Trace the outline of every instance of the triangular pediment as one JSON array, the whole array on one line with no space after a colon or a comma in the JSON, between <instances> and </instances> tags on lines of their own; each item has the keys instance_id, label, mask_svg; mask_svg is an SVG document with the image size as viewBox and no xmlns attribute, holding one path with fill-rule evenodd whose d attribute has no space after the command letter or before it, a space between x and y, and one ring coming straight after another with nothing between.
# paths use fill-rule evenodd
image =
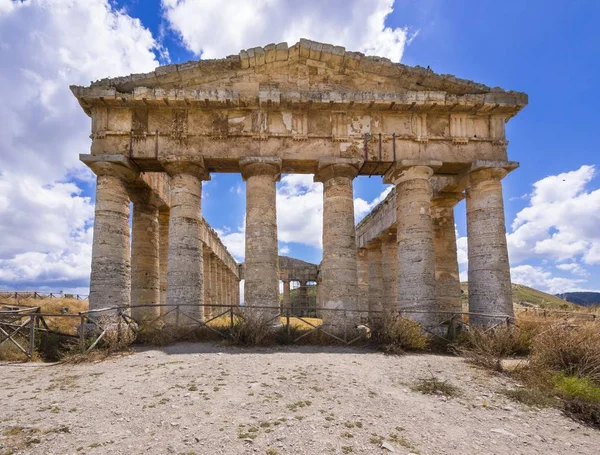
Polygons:
<instances>
[{"instance_id":1,"label":"triangular pediment","mask_svg":"<svg viewBox=\"0 0 600 455\"><path fill-rule=\"evenodd\" d=\"M226 90L249 95L260 90L276 89L282 93L294 91L311 92L347 92L396 93L421 91L426 92L443 92L449 95L500 93L520 94L490 87L450 75L440 75L427 68L406 66L381 57L369 56L356 52L348 52L342 47L302 39L290 48L286 43L274 44L242 51L238 54L221 59L195 61L158 67L155 71L143 74L134 74L124 77L105 79L92 83L91 88L111 88L121 93L133 93L136 88L202 90Z\"/></svg>"}]
</instances>

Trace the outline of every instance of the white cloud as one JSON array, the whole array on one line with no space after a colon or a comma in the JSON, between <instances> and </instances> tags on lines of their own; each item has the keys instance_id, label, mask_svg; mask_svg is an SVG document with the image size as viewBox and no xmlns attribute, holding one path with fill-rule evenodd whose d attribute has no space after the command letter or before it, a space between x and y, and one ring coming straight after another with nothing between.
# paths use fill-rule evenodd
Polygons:
<instances>
[{"instance_id":1,"label":"white cloud","mask_svg":"<svg viewBox=\"0 0 600 455\"><path fill-rule=\"evenodd\" d=\"M92 176L78 161L78 154L89 150L90 120L83 112L67 86L71 84L85 85L95 79L151 70L159 64L153 54L156 44L150 32L136 20L113 8L107 0L31 0L23 2L0 1L0 138L0 239L0 286L86 286L89 269L91 238L90 222L94 211L89 199L82 197L76 183L67 183L71 179L89 180Z\"/></svg>"},{"instance_id":2,"label":"white cloud","mask_svg":"<svg viewBox=\"0 0 600 455\"><path fill-rule=\"evenodd\" d=\"M294 243L322 249L323 183L313 182L313 175L303 174L291 174L283 176L277 190L276 200L277 208L278 239L282 244ZM235 232L225 228L215 229L221 239L233 256L240 262L244 260L245 250L245 222ZM360 209L360 216L363 216L385 198L391 189L391 186L386 188L373 201L369 202L359 198L354 199L355 211ZM286 244L279 248L280 254L289 254L289 248Z\"/></svg>"},{"instance_id":3,"label":"white cloud","mask_svg":"<svg viewBox=\"0 0 600 455\"><path fill-rule=\"evenodd\" d=\"M179 33L185 46L194 53L205 58L221 58L248 48L284 41L291 45L303 38L344 46L349 50L386 57L396 62L401 60L405 46L411 40L407 28L391 28L385 26L385 19L393 10L393 0L333 0L329 1L309 0L302 1L290 0L229 0L225 2L217 2L210 0L162 0L164 15L172 29Z\"/></svg>"},{"instance_id":4,"label":"white cloud","mask_svg":"<svg viewBox=\"0 0 600 455\"><path fill-rule=\"evenodd\" d=\"M277 190L277 209L278 237L279 241L287 243L293 242L315 247L322 248L322 224L323 194L322 183L313 182L313 175L302 174L284 175Z\"/></svg>"},{"instance_id":5,"label":"white cloud","mask_svg":"<svg viewBox=\"0 0 600 455\"><path fill-rule=\"evenodd\" d=\"M590 275L580 264L573 262L572 263L568 263L560 264L556 265L556 268L563 271L567 271L575 275L583 277L586 277Z\"/></svg>"},{"instance_id":6,"label":"white cloud","mask_svg":"<svg viewBox=\"0 0 600 455\"><path fill-rule=\"evenodd\" d=\"M580 279L559 277L555 276L550 272L540 267L536 267L531 265L520 265L511 268L511 279L513 283L522 284L552 294L567 292L572 291L584 290L581 285L586 280Z\"/></svg>"},{"instance_id":7,"label":"white cloud","mask_svg":"<svg viewBox=\"0 0 600 455\"><path fill-rule=\"evenodd\" d=\"M593 190L587 188L595 175L595 167L583 165L577 170L547 177L535 183L529 206L519 212L512 224L512 232L507 237L511 260L516 263L534 258L563 261L581 258L585 264L600 264L600 193L599 189Z\"/></svg>"}]
</instances>

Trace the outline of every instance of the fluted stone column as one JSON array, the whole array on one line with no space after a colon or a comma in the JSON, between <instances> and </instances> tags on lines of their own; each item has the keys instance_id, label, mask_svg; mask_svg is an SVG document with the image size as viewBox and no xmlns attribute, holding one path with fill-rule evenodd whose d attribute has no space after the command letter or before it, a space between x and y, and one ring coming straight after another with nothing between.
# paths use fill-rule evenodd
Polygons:
<instances>
[{"instance_id":1,"label":"fluted stone column","mask_svg":"<svg viewBox=\"0 0 600 455\"><path fill-rule=\"evenodd\" d=\"M166 305L167 301L167 271L169 240L169 210L161 210L159 213L159 243L160 241L159 254L160 280L160 301L161 305ZM168 311L168 307L160 307L160 314L164 314Z\"/></svg>"},{"instance_id":2,"label":"fluted stone column","mask_svg":"<svg viewBox=\"0 0 600 455\"><path fill-rule=\"evenodd\" d=\"M211 283L210 287L211 295L211 305L215 305L219 304L218 285L218 264L219 258L212 252L210 263L210 279ZM215 316L219 312L219 308L213 306L210 310L211 317Z\"/></svg>"},{"instance_id":3,"label":"fluted stone column","mask_svg":"<svg viewBox=\"0 0 600 455\"><path fill-rule=\"evenodd\" d=\"M216 300L217 298L216 304L220 305L224 305L225 303L223 296L223 268L220 259L217 258L216 267ZM221 311L220 307L217 311Z\"/></svg>"},{"instance_id":4,"label":"fluted stone column","mask_svg":"<svg viewBox=\"0 0 600 455\"><path fill-rule=\"evenodd\" d=\"M358 308L360 312L360 317L364 318L368 317L369 305L369 269L368 252L366 248L360 248L357 252L357 265L358 287Z\"/></svg>"},{"instance_id":5,"label":"fluted stone column","mask_svg":"<svg viewBox=\"0 0 600 455\"><path fill-rule=\"evenodd\" d=\"M398 302L398 275L397 271L398 257L398 247L395 231L383 233L381 238L382 242L381 246L382 280L382 306L385 311L397 311L399 307Z\"/></svg>"},{"instance_id":6,"label":"fluted stone column","mask_svg":"<svg viewBox=\"0 0 600 455\"><path fill-rule=\"evenodd\" d=\"M203 247L203 291L204 297L203 299L204 305L211 305L211 288L210 271L211 251L208 245L205 244ZM203 311L205 319L209 317L210 313L210 306L205 306Z\"/></svg>"},{"instance_id":7,"label":"fluted stone column","mask_svg":"<svg viewBox=\"0 0 600 455\"><path fill-rule=\"evenodd\" d=\"M461 295L457 250L454 209L457 203L465 197L462 193L441 193L432 199L431 209L434 239L436 291L437 304L440 311L462 312ZM447 320L452 316L441 314L439 321Z\"/></svg>"},{"instance_id":8,"label":"fluted stone column","mask_svg":"<svg viewBox=\"0 0 600 455\"><path fill-rule=\"evenodd\" d=\"M356 311L358 307L358 283L356 249L353 191L353 179L357 176L361 161L356 159L334 158L320 158L318 171L313 180L323 183L323 259L321 265L321 269L323 284L323 298L322 307L329 309L343 309L351 311L350 318L358 321L359 315ZM336 315L333 311L330 315L325 314L324 317Z\"/></svg>"},{"instance_id":9,"label":"fluted stone column","mask_svg":"<svg viewBox=\"0 0 600 455\"><path fill-rule=\"evenodd\" d=\"M124 158L122 163L101 161L101 157L88 156L80 157L94 172L97 176L95 213L92 252L90 285L89 304L90 310L120 306L129 306L131 294L130 233L129 223L130 205L127 184L136 178L137 174ZM110 313L101 313L106 317Z\"/></svg>"},{"instance_id":10,"label":"fluted stone column","mask_svg":"<svg viewBox=\"0 0 600 455\"><path fill-rule=\"evenodd\" d=\"M307 316L308 312L308 300L307 285L307 281L301 280L299 282L300 287L297 290L297 300L300 313L303 316Z\"/></svg>"},{"instance_id":11,"label":"fluted stone column","mask_svg":"<svg viewBox=\"0 0 600 455\"><path fill-rule=\"evenodd\" d=\"M171 203L169 233L169 244L167 282L167 304L172 305L182 305L166 316L166 322L171 324L182 325L195 323L192 319L202 319L202 314L200 305L203 301L203 288L201 226L201 199L202 181L209 178L207 174L201 157L187 157L181 160L171 158L161 162L171 178Z\"/></svg>"},{"instance_id":12,"label":"fluted stone column","mask_svg":"<svg viewBox=\"0 0 600 455\"><path fill-rule=\"evenodd\" d=\"M372 317L378 318L382 317L381 311L383 311L382 297L383 289L383 280L382 261L381 242L377 240L367 246L368 271L369 279L369 297L368 302L369 316Z\"/></svg>"},{"instance_id":13,"label":"fluted stone column","mask_svg":"<svg viewBox=\"0 0 600 455\"><path fill-rule=\"evenodd\" d=\"M392 183L396 185L396 191L398 259L398 269L399 309L437 312L435 272L435 258L431 217L431 206L432 188L429 180L433 173L433 167L439 167L440 162L431 162L426 164L418 162L399 162L385 176L384 183ZM437 317L434 313L408 313L408 315L428 327L436 325Z\"/></svg>"},{"instance_id":14,"label":"fluted stone column","mask_svg":"<svg viewBox=\"0 0 600 455\"><path fill-rule=\"evenodd\" d=\"M244 287L245 301L245 306L250 308L254 306L270 306L275 308L268 310L263 310L259 312L265 319L275 318L279 313L279 289L277 225L276 208L276 188L275 183L280 179L281 163L281 158L261 157L249 157L240 159L240 165L243 178L246 183L246 227Z\"/></svg>"},{"instance_id":15,"label":"fluted stone column","mask_svg":"<svg viewBox=\"0 0 600 455\"><path fill-rule=\"evenodd\" d=\"M132 266L131 277L132 281L131 294L131 302L132 306L131 317L139 323L150 322L160 315L160 268L159 256L160 250L159 219L159 211L157 202L150 189L137 189L131 192L131 198L134 204L133 209L132 232ZM152 307L135 307L138 305L155 305Z\"/></svg>"},{"instance_id":16,"label":"fluted stone column","mask_svg":"<svg viewBox=\"0 0 600 455\"><path fill-rule=\"evenodd\" d=\"M290 281L288 280L283 280L283 301L282 303L284 312L290 312L291 310L291 302L290 285Z\"/></svg>"},{"instance_id":17,"label":"fluted stone column","mask_svg":"<svg viewBox=\"0 0 600 455\"><path fill-rule=\"evenodd\" d=\"M235 296L234 305L239 306L240 304L240 279L239 281L236 277L235 284Z\"/></svg>"},{"instance_id":18,"label":"fluted stone column","mask_svg":"<svg viewBox=\"0 0 600 455\"><path fill-rule=\"evenodd\" d=\"M505 231L505 223L501 179L506 175L507 171L501 168L485 168L472 171L469 176L469 186L466 193L467 212L468 257L469 312L514 316L508 255ZM474 324L487 324L498 322L499 319L471 316L470 321Z\"/></svg>"}]
</instances>

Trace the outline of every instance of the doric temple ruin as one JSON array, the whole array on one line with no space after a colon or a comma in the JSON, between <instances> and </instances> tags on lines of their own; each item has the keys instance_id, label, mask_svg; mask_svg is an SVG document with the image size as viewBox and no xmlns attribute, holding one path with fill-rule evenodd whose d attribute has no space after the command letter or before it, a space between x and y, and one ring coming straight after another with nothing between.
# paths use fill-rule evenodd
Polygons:
<instances>
[{"instance_id":1,"label":"doric temple ruin","mask_svg":"<svg viewBox=\"0 0 600 455\"><path fill-rule=\"evenodd\" d=\"M486 315L512 315L512 305L501 180L519 164L508 160L505 124L527 104L526 94L496 88L350 51L340 47L303 40L290 47L285 43L250 49L220 60L204 60L160 67L153 72L97 81L86 87L72 87L72 91L92 121L91 153L80 157L97 175L96 214L93 244L90 307L97 308L131 304L148 304L142 311L156 314L153 304L163 302L202 319L201 303L237 303L238 266L201 216L201 185L214 173L240 173L246 183L246 212L244 281L245 307L267 306L275 317L279 310L279 267L276 208L276 184L282 173L314 174L315 181L323 183L323 258L318 271L319 305L325 309L340 308L348 311L420 308L424 324L433 322L435 312L459 309L459 288L453 208L466 196L469 268L469 306L472 322L485 322ZM355 229L352 181L360 175L381 175L385 183L394 184L394 192ZM133 235L130 253L129 202L133 202Z\"/></svg>"}]
</instances>

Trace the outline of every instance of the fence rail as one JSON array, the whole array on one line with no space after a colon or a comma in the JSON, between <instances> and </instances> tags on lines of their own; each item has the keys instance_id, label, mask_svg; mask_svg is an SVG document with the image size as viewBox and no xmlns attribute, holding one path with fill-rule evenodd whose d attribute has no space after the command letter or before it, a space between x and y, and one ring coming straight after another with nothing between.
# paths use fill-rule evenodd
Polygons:
<instances>
[{"instance_id":1,"label":"fence rail","mask_svg":"<svg viewBox=\"0 0 600 455\"><path fill-rule=\"evenodd\" d=\"M116 336L118 343L123 336L133 340L144 331L163 330L167 327L177 327L178 332L171 341L179 341L201 328L223 339L231 338L232 329L251 311L267 314L265 322L284 331L290 343L297 343L315 333L321 334L327 339L346 345L352 345L369 337L370 333L383 318L391 315L416 318L429 314L435 314L438 325L425 328L432 336L451 341L462 327L467 326L470 317L484 317L493 322L489 328L516 323L513 316L469 312L429 311L414 309L403 309L392 312L384 311L351 310L332 308L315 308L321 319L293 315L289 311L281 312L280 307L203 304L118 306L71 313L58 313L42 312L39 306L12 305L0 303L0 344L11 343L31 360L35 351L36 343L43 334L52 334L73 339L81 353L89 352L97 347L108 336ZM597 321L597 314L540 310L542 316ZM157 309L161 314L143 321L131 318L132 309L140 310L149 308ZM54 328L57 320L72 320L69 333ZM530 309L520 309L518 313L535 313Z\"/></svg>"},{"instance_id":2,"label":"fence rail","mask_svg":"<svg viewBox=\"0 0 600 455\"><path fill-rule=\"evenodd\" d=\"M31 291L0 291L0 299L5 300L13 300L16 302L20 300L29 299L45 299L49 298L53 299L64 298L72 298L78 300L84 301L88 300L88 295L73 294L60 292L58 293L47 292Z\"/></svg>"}]
</instances>

